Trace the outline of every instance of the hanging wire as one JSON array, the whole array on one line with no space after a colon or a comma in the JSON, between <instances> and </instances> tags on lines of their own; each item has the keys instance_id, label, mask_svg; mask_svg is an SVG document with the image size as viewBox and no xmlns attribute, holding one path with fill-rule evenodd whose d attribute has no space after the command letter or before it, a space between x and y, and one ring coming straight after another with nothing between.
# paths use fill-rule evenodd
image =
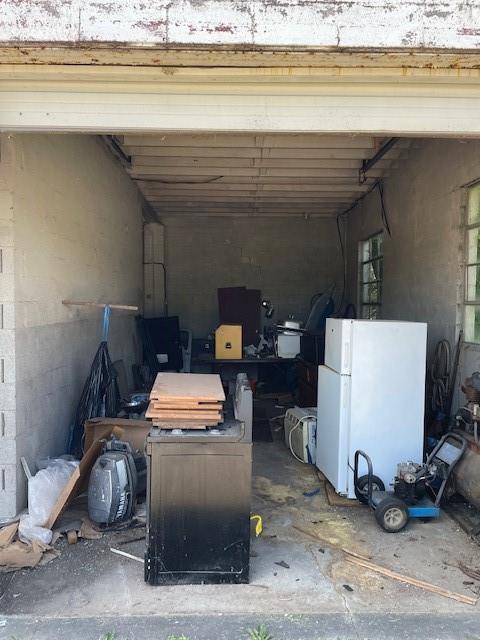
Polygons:
<instances>
[{"instance_id":1,"label":"hanging wire","mask_svg":"<svg viewBox=\"0 0 480 640\"><path fill-rule=\"evenodd\" d=\"M384 189L382 180L379 180L375 183L379 192L381 207L381 216L384 228L385 228L390 238L392 236L391 232L387 212L385 205L384 198Z\"/></svg>"},{"instance_id":2,"label":"hanging wire","mask_svg":"<svg viewBox=\"0 0 480 640\"><path fill-rule=\"evenodd\" d=\"M370 188L366 191L358 198L345 210L337 214L336 219L336 224L339 243L341 252L343 267L343 274L342 291L338 308L340 314L343 305L346 293L347 265L347 261L344 238L343 238L340 224L340 220L347 217L349 213L353 210L371 193L376 189L378 190L380 198L382 223L390 238L392 236L384 199L384 189L383 180L379 179L372 184Z\"/></svg>"},{"instance_id":3,"label":"hanging wire","mask_svg":"<svg viewBox=\"0 0 480 640\"><path fill-rule=\"evenodd\" d=\"M448 340L444 339L437 343L433 359L430 370L430 376L432 384L432 392L431 405L432 411L436 414L440 413L445 416L447 408L447 402L449 397L451 374L451 346Z\"/></svg>"}]
</instances>

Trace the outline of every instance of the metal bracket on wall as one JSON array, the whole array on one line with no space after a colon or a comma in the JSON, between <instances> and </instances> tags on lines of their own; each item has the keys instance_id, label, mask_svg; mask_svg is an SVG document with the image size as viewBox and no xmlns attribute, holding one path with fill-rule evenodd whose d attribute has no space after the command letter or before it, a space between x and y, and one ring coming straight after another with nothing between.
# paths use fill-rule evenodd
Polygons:
<instances>
[{"instance_id":1,"label":"metal bracket on wall","mask_svg":"<svg viewBox=\"0 0 480 640\"><path fill-rule=\"evenodd\" d=\"M359 170L359 183L360 185L365 183L367 179L367 172L395 145L400 138L396 137L391 137L377 152L372 158L363 160L361 168Z\"/></svg>"}]
</instances>

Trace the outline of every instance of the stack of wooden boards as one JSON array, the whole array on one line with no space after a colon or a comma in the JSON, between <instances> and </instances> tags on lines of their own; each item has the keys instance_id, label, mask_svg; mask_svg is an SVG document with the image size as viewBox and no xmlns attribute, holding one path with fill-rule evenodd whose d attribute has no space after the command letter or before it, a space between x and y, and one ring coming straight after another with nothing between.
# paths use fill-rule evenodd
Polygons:
<instances>
[{"instance_id":1,"label":"stack of wooden boards","mask_svg":"<svg viewBox=\"0 0 480 640\"><path fill-rule=\"evenodd\" d=\"M152 420L153 425L166 428L202 429L210 426L215 426L223 421L223 404L225 397L219 374L206 374L172 373L163 372L158 374L150 394L150 402L146 417Z\"/></svg>"}]
</instances>

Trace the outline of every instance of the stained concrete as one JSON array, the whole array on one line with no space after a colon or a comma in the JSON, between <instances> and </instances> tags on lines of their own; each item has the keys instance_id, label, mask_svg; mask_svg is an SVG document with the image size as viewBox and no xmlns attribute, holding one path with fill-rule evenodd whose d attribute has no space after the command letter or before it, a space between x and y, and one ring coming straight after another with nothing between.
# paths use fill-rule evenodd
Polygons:
<instances>
[{"instance_id":1,"label":"stained concrete","mask_svg":"<svg viewBox=\"0 0 480 640\"><path fill-rule=\"evenodd\" d=\"M267 619L275 631L274 638L381 637L395 637L404 619L411 638L420 621L438 616L439 630L434 637L451 637L444 613L466 622L476 615L476 607L459 603L391 580L348 564L341 546L371 556L374 561L389 568L468 595L476 594L480 585L465 585L469 580L457 567L458 560L475 567L480 556L478 547L445 515L432 522L412 521L403 532L393 535L381 531L367 507L330 507L313 467L296 462L281 442L259 443L254 446L253 512L262 514L265 532L252 542L251 581L250 585L151 587L144 583L142 564L112 555L109 548L130 537L137 537L138 531L110 533L100 541L82 541L72 548L61 542L61 556L48 565L32 570L0 575L3 594L0 598L0 610L5 616L7 637L43 638L42 631L67 630L70 638L97 638L93 630L116 630L119 638L149 637L153 619L160 639L174 632L188 632L191 638L208 638L207 630L218 632L218 638L243 638L239 631ZM139 557L143 552L143 542L135 542L120 547ZM393 635L379 635L387 620ZM322 489L319 495L307 497L303 494L315 488ZM289 565L289 569L275 564L282 561ZM309 531L312 535L304 535L296 527Z\"/></svg>"}]
</instances>

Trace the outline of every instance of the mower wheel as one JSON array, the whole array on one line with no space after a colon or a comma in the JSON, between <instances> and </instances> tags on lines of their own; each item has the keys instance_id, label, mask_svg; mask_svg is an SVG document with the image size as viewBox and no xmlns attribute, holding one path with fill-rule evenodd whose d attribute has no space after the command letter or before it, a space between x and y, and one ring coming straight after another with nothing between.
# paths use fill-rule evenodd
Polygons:
<instances>
[{"instance_id":1,"label":"mower wheel","mask_svg":"<svg viewBox=\"0 0 480 640\"><path fill-rule=\"evenodd\" d=\"M375 517L378 523L386 532L393 533L400 531L405 527L408 521L408 512L407 507L403 501L394 497L387 497L378 504L375 510Z\"/></svg>"},{"instance_id":2,"label":"mower wheel","mask_svg":"<svg viewBox=\"0 0 480 640\"><path fill-rule=\"evenodd\" d=\"M355 487L355 494L359 502L363 504L368 504L368 475L365 475L358 478L357 483ZM372 491L385 491L385 487L384 484L380 478L374 475L372 477Z\"/></svg>"}]
</instances>

